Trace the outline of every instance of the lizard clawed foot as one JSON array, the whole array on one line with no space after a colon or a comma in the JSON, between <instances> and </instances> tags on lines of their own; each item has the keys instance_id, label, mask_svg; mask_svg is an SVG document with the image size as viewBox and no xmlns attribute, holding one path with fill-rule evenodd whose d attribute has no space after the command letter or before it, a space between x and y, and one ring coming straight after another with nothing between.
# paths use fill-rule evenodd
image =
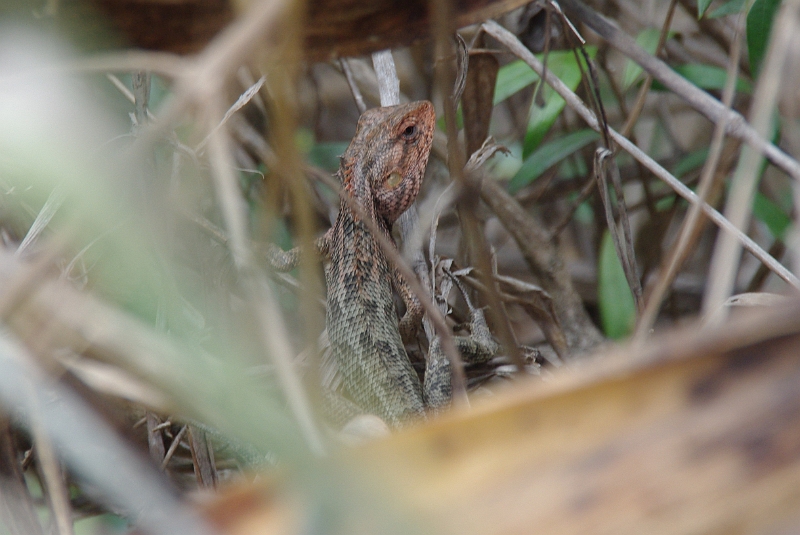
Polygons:
<instances>
[{"instance_id":1,"label":"lizard clawed foot","mask_svg":"<svg viewBox=\"0 0 800 535\"><path fill-rule=\"evenodd\" d=\"M483 363L492 359L500 349L499 345L494 339L490 332L482 310L474 307L465 289L461 283L448 269L444 272L451 278L459 289L470 311L470 335L453 337L464 362L469 363ZM452 396L452 368L449 360L441 349L440 340L438 336L433 339L429 348L423 387L423 394L426 405L435 412L449 406Z\"/></svg>"}]
</instances>

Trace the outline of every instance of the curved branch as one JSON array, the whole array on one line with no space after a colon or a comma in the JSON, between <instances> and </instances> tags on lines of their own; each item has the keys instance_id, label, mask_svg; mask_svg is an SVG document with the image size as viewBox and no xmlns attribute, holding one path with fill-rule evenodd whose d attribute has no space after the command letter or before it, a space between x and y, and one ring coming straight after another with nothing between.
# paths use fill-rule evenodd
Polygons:
<instances>
[{"instance_id":1,"label":"curved branch","mask_svg":"<svg viewBox=\"0 0 800 535\"><path fill-rule=\"evenodd\" d=\"M614 24L578 0L560 0L560 4L566 12L585 24L623 54L632 60L674 93L686 100L695 109L715 124L727 117L726 134L741 140L754 148L771 162L796 180L800 181L800 163L761 136L745 119L742 115L730 109L706 92L700 89L675 72L664 62L648 53L636 43L634 39L620 29Z\"/></svg>"},{"instance_id":2,"label":"curved branch","mask_svg":"<svg viewBox=\"0 0 800 535\"><path fill-rule=\"evenodd\" d=\"M622 136L617 131L608 128L612 139L624 150L640 162L656 176L665 182L677 193L693 205L698 205L709 218L722 229L734 235L746 249L782 279L796 288L800 289L800 280L715 209L702 200L691 190L628 139ZM482 29L502 43L514 54L520 58L544 79L591 128L599 132L601 128L594 113L558 78L549 71L543 72L542 63L513 34L492 20L482 24ZM742 120L741 115L735 114Z\"/></svg>"}]
</instances>

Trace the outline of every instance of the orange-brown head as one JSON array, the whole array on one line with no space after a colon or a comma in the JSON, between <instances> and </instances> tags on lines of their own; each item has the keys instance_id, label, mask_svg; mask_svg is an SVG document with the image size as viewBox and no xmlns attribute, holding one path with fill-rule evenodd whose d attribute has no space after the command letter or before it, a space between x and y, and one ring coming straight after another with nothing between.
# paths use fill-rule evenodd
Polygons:
<instances>
[{"instance_id":1,"label":"orange-brown head","mask_svg":"<svg viewBox=\"0 0 800 535\"><path fill-rule=\"evenodd\" d=\"M435 116L433 105L426 100L402 105L370 109L363 113L359 120L356 134L343 157L342 166L343 186L370 212L391 224L414 202L419 191L430 152L435 125Z\"/></svg>"}]
</instances>

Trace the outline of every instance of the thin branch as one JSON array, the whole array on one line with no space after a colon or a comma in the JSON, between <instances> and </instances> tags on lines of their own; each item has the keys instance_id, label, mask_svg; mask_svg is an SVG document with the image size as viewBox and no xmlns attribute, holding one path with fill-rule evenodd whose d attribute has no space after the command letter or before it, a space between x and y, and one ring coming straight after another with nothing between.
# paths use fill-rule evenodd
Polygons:
<instances>
[{"instance_id":1,"label":"thin branch","mask_svg":"<svg viewBox=\"0 0 800 535\"><path fill-rule=\"evenodd\" d=\"M660 179L667 183L675 192L692 204L698 204L706 215L719 227L735 236L749 252L766 265L782 279L796 288L800 289L800 280L715 209L703 201L691 190L629 140L614 130L609 128L612 139ZM492 20L481 25L484 30L506 46L541 76L542 71L540 62L515 36ZM560 79L548 72L543 79L577 112L590 128L600 132L601 128L593 112L587 108L578 96L567 87Z\"/></svg>"},{"instance_id":2,"label":"thin branch","mask_svg":"<svg viewBox=\"0 0 800 535\"><path fill-rule=\"evenodd\" d=\"M357 84L348 60L347 58L339 58L340 65L355 101L359 113L364 113L367 109L363 96Z\"/></svg>"},{"instance_id":3,"label":"thin branch","mask_svg":"<svg viewBox=\"0 0 800 535\"><path fill-rule=\"evenodd\" d=\"M28 391L28 397L31 401L31 409L28 415L31 433L34 441L39 466L43 475L49 504L55 521L56 530L59 535L70 535L74 534L72 519L72 512L69 497L62 473L62 468L57 456L55 447L44 423L41 404L42 399L35 395L34 389L31 385L25 384Z\"/></svg>"},{"instance_id":4,"label":"thin branch","mask_svg":"<svg viewBox=\"0 0 800 535\"><path fill-rule=\"evenodd\" d=\"M786 0L776 17L762 71L754 92L751 119L754 131L764 137L768 136L773 124L773 114L780 89L780 83L793 34L797 32L800 9L800 0ZM703 302L703 313L715 315L710 321L721 321L727 316L728 308L720 306L733 292L742 247L732 235L724 234L717 238L708 278L709 284ZM750 147L744 146L732 181L724 216L737 228L746 229L750 219L754 194L762 161L762 155Z\"/></svg>"},{"instance_id":5,"label":"thin branch","mask_svg":"<svg viewBox=\"0 0 800 535\"><path fill-rule=\"evenodd\" d=\"M211 136L217 132L217 131L226 124L232 115L241 109L256 96L266 81L266 77L263 76L238 97L237 101L228 109L221 120L195 148L194 151L197 154L201 154L205 148Z\"/></svg>"},{"instance_id":6,"label":"thin branch","mask_svg":"<svg viewBox=\"0 0 800 535\"><path fill-rule=\"evenodd\" d=\"M732 137L742 140L796 180L800 180L800 163L768 141L761 135L738 113L728 108L705 91L700 89L678 74L662 61L648 53L636 43L634 39L621 30L613 23L587 6L579 0L561 0L560 3L566 12L574 16L605 39L610 44L639 65L670 90L687 101L690 105L714 123L718 123L724 115L728 117L726 133Z\"/></svg>"},{"instance_id":7,"label":"thin branch","mask_svg":"<svg viewBox=\"0 0 800 535\"><path fill-rule=\"evenodd\" d=\"M82 59L66 65L63 69L67 72L92 73L126 72L147 71L164 77L168 79L179 79L192 64L192 60L172 53L149 51L131 51L116 53L110 53Z\"/></svg>"},{"instance_id":8,"label":"thin branch","mask_svg":"<svg viewBox=\"0 0 800 535\"><path fill-rule=\"evenodd\" d=\"M259 0L250 4L247 9L233 23L229 25L185 68L179 71L174 88L174 98L165 105L159 120L143 130L131 149L131 152L146 150L153 142L167 133L189 108L201 104L208 103L221 95L227 82L243 62L251 56L256 48L264 42L262 37L278 24L279 16L289 2L285 0Z\"/></svg>"},{"instance_id":9,"label":"thin branch","mask_svg":"<svg viewBox=\"0 0 800 535\"><path fill-rule=\"evenodd\" d=\"M643 109L648 94L652 85L653 76L648 73L641 86L635 102L620 133L625 137L629 137ZM677 0L671 0L660 34L659 39L654 55L655 57L659 56L668 37L677 2Z\"/></svg>"},{"instance_id":10,"label":"thin branch","mask_svg":"<svg viewBox=\"0 0 800 535\"><path fill-rule=\"evenodd\" d=\"M400 95L399 82L391 50L383 50L372 54L374 69L377 77L380 96L380 102L381 106L391 106L400 104Z\"/></svg>"},{"instance_id":11,"label":"thin branch","mask_svg":"<svg viewBox=\"0 0 800 535\"><path fill-rule=\"evenodd\" d=\"M665 265L647 298L645 309L640 318L634 338L640 340L647 336L655 321L663 298L687 256L691 245L702 223L700 205L693 204L684 220L676 242L666 260ZM711 189L715 173L721 156L727 120L727 115L723 115L722 119L716 125L709 151L709 155L704 165L697 191L698 198L706 203ZM730 107L734 97L740 56L742 47L742 32L737 32L729 60L726 83L723 93L723 104Z\"/></svg>"},{"instance_id":12,"label":"thin branch","mask_svg":"<svg viewBox=\"0 0 800 535\"><path fill-rule=\"evenodd\" d=\"M321 435L314 421L309 401L293 365L291 345L287 337L287 330L269 285L258 277L247 233L247 220L246 207L240 195L237 178L232 172L233 166L227 133L224 128L213 132L209 141L209 158L213 171L214 183L228 232L233 259L242 279L242 285L249 297L258 321L261 326L262 344L275 363L277 373L290 407L312 452L318 455L324 455L325 451ZM212 110L211 118L220 118L223 114L218 110Z\"/></svg>"}]
</instances>

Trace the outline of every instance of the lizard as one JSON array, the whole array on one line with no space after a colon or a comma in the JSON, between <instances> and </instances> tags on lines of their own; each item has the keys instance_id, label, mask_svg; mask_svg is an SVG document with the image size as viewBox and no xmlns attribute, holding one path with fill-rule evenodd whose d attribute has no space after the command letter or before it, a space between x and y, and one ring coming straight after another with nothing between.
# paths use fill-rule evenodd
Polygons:
<instances>
[{"instance_id":1,"label":"lizard","mask_svg":"<svg viewBox=\"0 0 800 535\"><path fill-rule=\"evenodd\" d=\"M325 274L327 289L326 325L334 361L341 375L344 393L363 411L377 415L392 427L399 427L414 419L426 417L426 405L445 405L450 399L450 367L435 338L430 345L424 388L407 355L402 341L412 338L423 315L422 305L398 271L387 260L380 245L357 214L343 200L335 223L315 244L318 253L327 259ZM337 175L343 186L392 243L391 226L417 197L430 153L435 125L434 106L426 100L407 104L369 109L359 117L356 133L341 159ZM267 258L273 268L284 271L296 266L300 256L299 248L283 251L273 246ZM392 294L393 289L401 296L407 309L399 322ZM477 327L491 341L485 321Z\"/></svg>"}]
</instances>

